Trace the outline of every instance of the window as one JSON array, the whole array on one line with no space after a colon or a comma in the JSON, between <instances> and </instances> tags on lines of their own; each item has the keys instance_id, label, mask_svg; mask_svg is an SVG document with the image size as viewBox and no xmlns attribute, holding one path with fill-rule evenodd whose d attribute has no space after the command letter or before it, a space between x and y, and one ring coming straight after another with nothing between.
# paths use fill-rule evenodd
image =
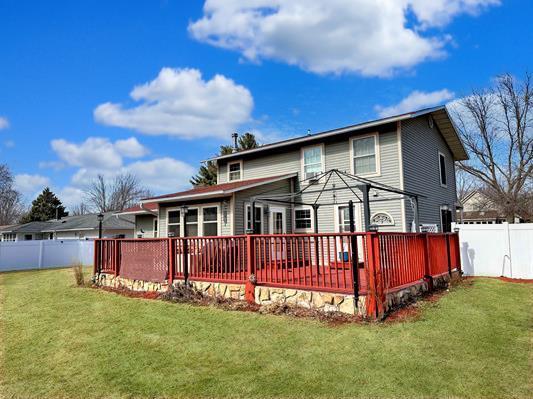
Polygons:
<instances>
[{"instance_id":1,"label":"window","mask_svg":"<svg viewBox=\"0 0 533 399\"><path fill-rule=\"evenodd\" d=\"M323 145L319 145L302 149L302 159L303 179L309 179L318 175L324 171L323 158Z\"/></svg>"},{"instance_id":2,"label":"window","mask_svg":"<svg viewBox=\"0 0 533 399\"><path fill-rule=\"evenodd\" d=\"M158 237L158 219L156 218L154 218L153 223L153 237L156 238Z\"/></svg>"},{"instance_id":3,"label":"window","mask_svg":"<svg viewBox=\"0 0 533 399\"><path fill-rule=\"evenodd\" d=\"M446 187L447 185L446 161L445 155L439 152L439 164L440 182L441 186Z\"/></svg>"},{"instance_id":4,"label":"window","mask_svg":"<svg viewBox=\"0 0 533 399\"><path fill-rule=\"evenodd\" d=\"M377 225L380 226L391 226L395 224L393 219L391 215L385 212L379 212L374 214L371 218L371 224Z\"/></svg>"},{"instance_id":5,"label":"window","mask_svg":"<svg viewBox=\"0 0 533 399\"><path fill-rule=\"evenodd\" d=\"M262 232L262 223L263 219L262 217L263 213L263 209L262 205L255 204L255 227L254 232L258 232L260 235ZM245 216L246 216L245 220L246 230L248 231L252 230L251 221L251 206L250 204L246 204L246 211Z\"/></svg>"},{"instance_id":6,"label":"window","mask_svg":"<svg viewBox=\"0 0 533 399\"><path fill-rule=\"evenodd\" d=\"M172 211L168 211L167 218L167 236L170 237L178 237L181 235L180 230L181 222L181 218L180 211L178 210L174 210Z\"/></svg>"},{"instance_id":7,"label":"window","mask_svg":"<svg viewBox=\"0 0 533 399\"><path fill-rule=\"evenodd\" d=\"M294 214L295 230L307 230L311 229L312 223L312 214L311 209L305 208L301 208L303 209L296 209L294 210Z\"/></svg>"},{"instance_id":8,"label":"window","mask_svg":"<svg viewBox=\"0 0 533 399\"><path fill-rule=\"evenodd\" d=\"M199 235L198 230L198 210L199 209L196 208L192 209L188 209L188 210L185 216L185 222L186 226L185 236L191 237L195 237Z\"/></svg>"},{"instance_id":9,"label":"window","mask_svg":"<svg viewBox=\"0 0 533 399\"><path fill-rule=\"evenodd\" d=\"M203 236L214 236L218 235L218 207L204 207L202 211L203 211Z\"/></svg>"},{"instance_id":10,"label":"window","mask_svg":"<svg viewBox=\"0 0 533 399\"><path fill-rule=\"evenodd\" d=\"M360 175L366 175L379 174L379 170L378 159L379 157L377 141L377 134L373 134L368 136L353 138L351 142L352 162L353 174Z\"/></svg>"},{"instance_id":11,"label":"window","mask_svg":"<svg viewBox=\"0 0 533 399\"><path fill-rule=\"evenodd\" d=\"M349 206L343 206L338 208L338 223L339 229L338 229L340 233L350 232ZM355 217L355 211L354 213L354 219Z\"/></svg>"},{"instance_id":12,"label":"window","mask_svg":"<svg viewBox=\"0 0 533 399\"><path fill-rule=\"evenodd\" d=\"M241 180L242 176L242 161L236 161L238 162L233 162L228 164L228 180L231 181Z\"/></svg>"},{"instance_id":13,"label":"window","mask_svg":"<svg viewBox=\"0 0 533 399\"><path fill-rule=\"evenodd\" d=\"M4 233L3 236L3 241L16 241L16 234L12 233Z\"/></svg>"},{"instance_id":14,"label":"window","mask_svg":"<svg viewBox=\"0 0 533 399\"><path fill-rule=\"evenodd\" d=\"M25 235L24 236L24 240L31 240L33 239L33 235L31 234L27 234Z\"/></svg>"}]
</instances>

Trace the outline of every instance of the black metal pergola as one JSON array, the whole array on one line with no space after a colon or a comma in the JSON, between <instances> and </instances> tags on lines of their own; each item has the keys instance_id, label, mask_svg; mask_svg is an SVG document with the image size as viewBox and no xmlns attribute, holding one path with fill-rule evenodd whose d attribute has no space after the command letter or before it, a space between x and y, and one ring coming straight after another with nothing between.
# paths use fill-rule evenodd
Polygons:
<instances>
[{"instance_id":1,"label":"black metal pergola","mask_svg":"<svg viewBox=\"0 0 533 399\"><path fill-rule=\"evenodd\" d=\"M276 203L305 206L309 206L313 209L314 217L314 232L318 234L318 210L320 206L343 205L336 198L336 192L342 190L350 190L354 198L348 201L349 213L350 232L355 232L355 224L353 207L354 203L362 203L364 211L364 221L365 231L371 231L370 208L370 203L405 199L409 199L413 208L416 232L419 232L419 198L426 198L422 195L394 187L336 169L331 169L300 181L300 190L293 193L273 195L263 195L251 197L251 224L254 234L259 232L256 231L255 215L256 203ZM386 192L389 197L379 198L370 198L371 189ZM319 202L325 192L333 193L333 202ZM317 194L315 201L306 202L301 199L303 194ZM330 180L335 175L343 185L339 187Z\"/></svg>"}]
</instances>

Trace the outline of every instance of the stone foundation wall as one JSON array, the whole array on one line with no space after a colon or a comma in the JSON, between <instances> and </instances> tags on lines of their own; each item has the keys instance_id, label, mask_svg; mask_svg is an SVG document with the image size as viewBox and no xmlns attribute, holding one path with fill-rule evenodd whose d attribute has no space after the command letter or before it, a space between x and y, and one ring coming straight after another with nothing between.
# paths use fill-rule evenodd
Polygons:
<instances>
[{"instance_id":1,"label":"stone foundation wall","mask_svg":"<svg viewBox=\"0 0 533 399\"><path fill-rule=\"evenodd\" d=\"M123 288L128 289L134 291L153 291L162 292L166 291L168 287L168 283L162 283L152 282L141 280L133 280L124 278L120 276L115 276L111 274L106 274L102 273L96 281L96 285L97 284L101 286L114 288L119 289Z\"/></svg>"},{"instance_id":2,"label":"stone foundation wall","mask_svg":"<svg viewBox=\"0 0 533 399\"><path fill-rule=\"evenodd\" d=\"M229 298L239 300L245 300L245 285L237 284L231 284L211 282L195 281L191 281L190 284L196 289L207 295L215 297L219 296L220 297Z\"/></svg>"},{"instance_id":3,"label":"stone foundation wall","mask_svg":"<svg viewBox=\"0 0 533 399\"><path fill-rule=\"evenodd\" d=\"M328 293L282 288L277 288L262 286L255 286L255 302L261 305L267 305L275 303L285 303L308 308L313 308L328 312L336 311L353 315L365 315L365 296L360 297L357 309L355 306L354 295Z\"/></svg>"},{"instance_id":4,"label":"stone foundation wall","mask_svg":"<svg viewBox=\"0 0 533 399\"><path fill-rule=\"evenodd\" d=\"M415 299L428 291L428 283L424 281L406 288L390 293L386 295L385 310L387 312L394 309L415 301ZM449 275L445 273L445 275L440 276L433 279L433 285L435 289L448 287L447 286L451 279ZM456 272L452 272L452 278L459 274Z\"/></svg>"}]
</instances>

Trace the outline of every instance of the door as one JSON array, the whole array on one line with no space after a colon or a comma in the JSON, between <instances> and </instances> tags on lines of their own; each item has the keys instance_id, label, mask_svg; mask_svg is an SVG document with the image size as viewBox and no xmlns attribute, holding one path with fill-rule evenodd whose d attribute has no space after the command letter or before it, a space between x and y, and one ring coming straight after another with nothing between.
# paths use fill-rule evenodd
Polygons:
<instances>
[{"instance_id":1,"label":"door","mask_svg":"<svg viewBox=\"0 0 533 399\"><path fill-rule=\"evenodd\" d=\"M451 232L452 214L451 210L443 207L441 209L441 222L442 232L446 233L447 232Z\"/></svg>"},{"instance_id":2,"label":"door","mask_svg":"<svg viewBox=\"0 0 533 399\"><path fill-rule=\"evenodd\" d=\"M270 207L269 218L269 234L286 234L286 209L282 207ZM280 238L275 238L270 242L272 243L271 254L273 261L280 262L285 255L286 257L286 249L283 240Z\"/></svg>"}]
</instances>

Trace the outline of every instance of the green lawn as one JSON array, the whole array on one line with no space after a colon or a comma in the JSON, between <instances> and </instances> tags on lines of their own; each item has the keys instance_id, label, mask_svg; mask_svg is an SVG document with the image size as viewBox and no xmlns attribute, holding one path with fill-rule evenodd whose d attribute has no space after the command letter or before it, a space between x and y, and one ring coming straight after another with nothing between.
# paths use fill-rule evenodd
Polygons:
<instances>
[{"instance_id":1,"label":"green lawn","mask_svg":"<svg viewBox=\"0 0 533 399\"><path fill-rule=\"evenodd\" d=\"M87 288L74 288L71 270L45 271L0 274L0 397L32 398L221 397L432 397L532 397L532 346L533 285L506 283L489 279L476 279L472 285L455 288L436 303L425 303L420 319L400 323L345 325L333 327L310 320L222 310L131 298Z\"/></svg>"}]
</instances>

